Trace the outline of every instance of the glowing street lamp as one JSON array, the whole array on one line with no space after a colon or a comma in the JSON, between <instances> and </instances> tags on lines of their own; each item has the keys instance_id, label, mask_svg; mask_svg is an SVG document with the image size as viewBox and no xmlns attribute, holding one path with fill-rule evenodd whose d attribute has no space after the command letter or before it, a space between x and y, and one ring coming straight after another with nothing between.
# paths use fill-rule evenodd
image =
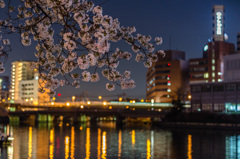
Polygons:
<instances>
[{"instance_id":1,"label":"glowing street lamp","mask_svg":"<svg viewBox=\"0 0 240 159\"><path fill-rule=\"evenodd\" d=\"M75 96L72 96L72 100L74 103L75 97Z\"/></svg>"},{"instance_id":2,"label":"glowing street lamp","mask_svg":"<svg viewBox=\"0 0 240 159\"><path fill-rule=\"evenodd\" d=\"M188 95L188 96L189 101L192 97L191 95Z\"/></svg>"},{"instance_id":3,"label":"glowing street lamp","mask_svg":"<svg viewBox=\"0 0 240 159\"><path fill-rule=\"evenodd\" d=\"M108 104L107 103L105 100L103 103L104 106Z\"/></svg>"},{"instance_id":4,"label":"glowing street lamp","mask_svg":"<svg viewBox=\"0 0 240 159\"><path fill-rule=\"evenodd\" d=\"M70 106L70 103L68 102L65 104L68 106Z\"/></svg>"},{"instance_id":5,"label":"glowing street lamp","mask_svg":"<svg viewBox=\"0 0 240 159\"><path fill-rule=\"evenodd\" d=\"M122 97L119 97L119 102L121 102L122 101Z\"/></svg>"},{"instance_id":6,"label":"glowing street lamp","mask_svg":"<svg viewBox=\"0 0 240 159\"><path fill-rule=\"evenodd\" d=\"M87 104L90 105L92 103L89 101L87 101Z\"/></svg>"},{"instance_id":7,"label":"glowing street lamp","mask_svg":"<svg viewBox=\"0 0 240 159\"><path fill-rule=\"evenodd\" d=\"M102 98L102 96L98 96L98 99L101 100Z\"/></svg>"}]
</instances>

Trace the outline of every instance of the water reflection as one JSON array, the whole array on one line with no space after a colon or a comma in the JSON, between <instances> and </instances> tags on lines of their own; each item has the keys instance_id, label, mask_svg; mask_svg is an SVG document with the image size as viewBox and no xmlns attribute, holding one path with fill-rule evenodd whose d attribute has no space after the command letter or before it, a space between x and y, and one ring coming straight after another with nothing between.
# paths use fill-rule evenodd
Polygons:
<instances>
[{"instance_id":1,"label":"water reflection","mask_svg":"<svg viewBox=\"0 0 240 159\"><path fill-rule=\"evenodd\" d=\"M91 143L90 138L90 128L87 128L86 131L86 158L84 159L89 159L90 157L90 150L91 146L90 141Z\"/></svg>"},{"instance_id":2,"label":"water reflection","mask_svg":"<svg viewBox=\"0 0 240 159\"><path fill-rule=\"evenodd\" d=\"M101 130L102 129L98 128L98 138L97 151L98 152L97 157L99 159L101 158Z\"/></svg>"},{"instance_id":3,"label":"water reflection","mask_svg":"<svg viewBox=\"0 0 240 159\"><path fill-rule=\"evenodd\" d=\"M69 155L69 137L67 135L65 138L65 159L68 159Z\"/></svg>"},{"instance_id":4,"label":"water reflection","mask_svg":"<svg viewBox=\"0 0 240 159\"><path fill-rule=\"evenodd\" d=\"M73 159L74 159L75 147L75 131L73 126L72 125L71 132L71 146L70 151L71 149L71 154L70 158Z\"/></svg>"},{"instance_id":5,"label":"water reflection","mask_svg":"<svg viewBox=\"0 0 240 159\"><path fill-rule=\"evenodd\" d=\"M106 133L105 130L102 134L102 159L106 159L107 153L107 144Z\"/></svg>"},{"instance_id":6,"label":"water reflection","mask_svg":"<svg viewBox=\"0 0 240 159\"><path fill-rule=\"evenodd\" d=\"M188 159L192 159L192 135L188 135L188 148L187 155Z\"/></svg>"},{"instance_id":7,"label":"water reflection","mask_svg":"<svg viewBox=\"0 0 240 159\"><path fill-rule=\"evenodd\" d=\"M205 159L210 158L225 159L240 158L240 132L224 131L189 130L176 129L168 130L157 128L127 127L119 128L115 127L111 124L92 125L84 123L80 125L75 126L63 124L59 128L59 124L55 125L25 126L0 126L1 132L12 134L14 138L13 145L0 146L0 154L2 159L39 158L48 158L52 159L59 158L73 159L78 158L84 158L88 159L93 158L103 159L110 158L116 158L120 159L131 158L142 158L149 159L154 158L177 159L181 158L194 159Z\"/></svg>"},{"instance_id":8,"label":"water reflection","mask_svg":"<svg viewBox=\"0 0 240 159\"><path fill-rule=\"evenodd\" d=\"M28 159L31 159L32 157L32 127L29 127L29 134L28 147Z\"/></svg>"},{"instance_id":9,"label":"water reflection","mask_svg":"<svg viewBox=\"0 0 240 159\"><path fill-rule=\"evenodd\" d=\"M121 158L122 146L122 132L123 131L119 130L118 139L118 157Z\"/></svg>"},{"instance_id":10,"label":"water reflection","mask_svg":"<svg viewBox=\"0 0 240 159\"><path fill-rule=\"evenodd\" d=\"M52 159L54 158L54 129L51 129L50 132L50 139L49 152L49 158Z\"/></svg>"}]
</instances>

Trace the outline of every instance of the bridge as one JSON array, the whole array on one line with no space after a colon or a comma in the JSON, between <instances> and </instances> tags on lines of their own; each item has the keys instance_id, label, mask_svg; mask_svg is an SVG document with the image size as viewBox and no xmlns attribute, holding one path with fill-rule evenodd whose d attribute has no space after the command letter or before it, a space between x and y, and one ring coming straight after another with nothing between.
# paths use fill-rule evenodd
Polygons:
<instances>
[{"instance_id":1,"label":"bridge","mask_svg":"<svg viewBox=\"0 0 240 159\"><path fill-rule=\"evenodd\" d=\"M153 120L159 120L164 117L169 110L172 106L171 104L167 103L155 103L133 102L119 102L115 101L105 102L88 101L84 102L67 102L65 103L55 102L39 104L38 106L34 105L8 105L8 110L9 110L8 114L10 117L10 121L18 121L25 120L30 117L32 121L33 120L40 122L54 121L59 120L63 120L67 119L75 122L91 120L91 121L96 120L100 120L104 118L115 120L119 123L131 119L140 119L147 118Z\"/></svg>"}]
</instances>

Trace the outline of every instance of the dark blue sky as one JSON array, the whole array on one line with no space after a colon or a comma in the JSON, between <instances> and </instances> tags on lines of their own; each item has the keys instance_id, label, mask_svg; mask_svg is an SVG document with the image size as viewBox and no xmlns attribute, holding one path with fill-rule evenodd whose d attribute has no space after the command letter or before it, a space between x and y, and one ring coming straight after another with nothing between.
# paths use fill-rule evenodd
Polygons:
<instances>
[{"instance_id":1,"label":"dark blue sky","mask_svg":"<svg viewBox=\"0 0 240 159\"><path fill-rule=\"evenodd\" d=\"M223 4L225 7L225 30L229 37L228 42L236 44L236 38L237 32L240 32L240 0L109 0L103 6L103 13L119 19L122 26L136 26L137 32L154 37L159 36L163 37L163 43L160 47L160 49L170 49L170 36L171 38L171 48L174 49L185 51L187 59L192 58L202 57L202 50L208 39L211 38L212 28L212 6L215 4ZM106 81L102 78L100 82L96 83L88 83L82 82L81 87L77 89L70 87L64 87L57 89L57 93L62 93L62 96L66 96L70 97L73 95L79 94L84 91L88 91L91 96L96 96L100 95L104 96L111 95L116 95L124 92L131 97L145 98L146 80L146 68L141 64L130 62L120 63L120 70L128 69L132 71L132 78L135 80L137 87L131 90L122 90L119 88L112 92L105 91L105 85ZM9 57L6 72L2 75L10 75L10 62L17 60L34 60L34 54L33 56L34 48L25 48L19 44L19 40L15 40L13 50ZM119 44L119 47L123 47L127 50L131 50L125 45Z\"/></svg>"}]
</instances>

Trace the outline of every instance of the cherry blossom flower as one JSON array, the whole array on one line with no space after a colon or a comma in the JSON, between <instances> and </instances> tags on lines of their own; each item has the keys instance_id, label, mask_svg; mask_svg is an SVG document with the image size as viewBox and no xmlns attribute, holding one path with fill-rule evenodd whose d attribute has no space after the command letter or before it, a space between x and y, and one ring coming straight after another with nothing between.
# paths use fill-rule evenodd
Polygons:
<instances>
[{"instance_id":1,"label":"cherry blossom flower","mask_svg":"<svg viewBox=\"0 0 240 159\"><path fill-rule=\"evenodd\" d=\"M131 62L135 60L137 62L142 62L145 67L151 67L152 63L157 61L159 56L165 56L164 51L158 50L157 45L162 44L162 37L153 38L149 35L144 35L136 32L135 26L127 27L121 26L119 20L109 15L103 14L103 8L94 4L91 0L25 0L19 1L19 6L12 6L13 3L9 1L8 7L5 7L4 1L0 0L0 6L7 15L1 16L0 25L0 55L7 55L11 50L11 43L7 38L7 34L15 32L21 35L20 40L24 46L36 45L36 50L34 53L37 59L31 66L32 69L36 68L39 72L40 78L45 84L43 88L38 91L42 92L45 88L50 89L50 95L54 95L57 87L69 84L76 88L80 87L80 80L87 82L96 82L100 80L99 72L103 72L101 76L112 82L106 84L106 89L110 91L114 90L116 85L120 84L122 89L131 89L135 87L135 83L130 76L130 71L119 71L118 68L123 60ZM133 50L134 54L123 49L126 47L116 48L111 43L118 43L123 41ZM0 67L0 73L4 71L4 67L1 62ZM57 80L60 76L61 80Z\"/></svg>"}]
</instances>

